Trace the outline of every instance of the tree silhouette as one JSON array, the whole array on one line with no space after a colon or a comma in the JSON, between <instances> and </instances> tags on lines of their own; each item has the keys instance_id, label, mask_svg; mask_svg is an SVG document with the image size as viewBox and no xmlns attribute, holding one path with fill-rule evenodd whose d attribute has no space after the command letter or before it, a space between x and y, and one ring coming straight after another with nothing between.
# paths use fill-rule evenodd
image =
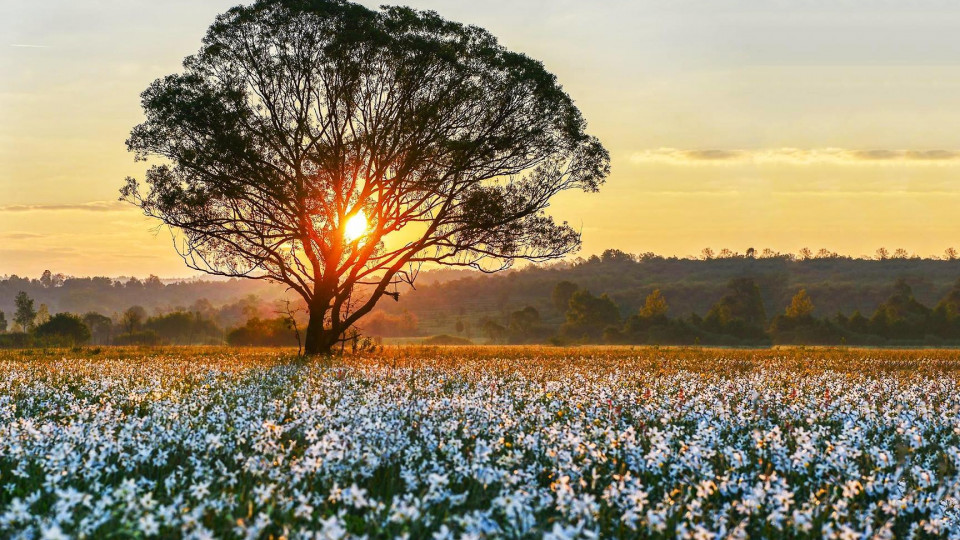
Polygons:
<instances>
[{"instance_id":1,"label":"tree silhouette","mask_svg":"<svg viewBox=\"0 0 960 540\"><path fill-rule=\"evenodd\" d=\"M607 294L603 294L598 297L592 295L588 290L579 289L571 296L568 309L565 315L566 321L561 330L565 335L578 339L598 339L606 328L620 325L620 314L617 305Z\"/></svg>"},{"instance_id":2,"label":"tree silhouette","mask_svg":"<svg viewBox=\"0 0 960 540\"><path fill-rule=\"evenodd\" d=\"M300 294L311 312L304 343L307 354L326 353L385 293L397 298L397 283L413 283L420 265L431 262L497 271L520 259L539 261L561 257L579 247L579 234L565 223L557 224L544 211L553 195L568 189L596 191L609 172L609 155L597 139L585 133L585 122L571 99L539 62L505 49L485 30L444 20L434 13L391 6L375 11L348 2L329 0L262 0L251 6L235 8L218 17L205 36L201 51L185 60L184 71L155 81L141 96L147 120L134 128L126 145L140 159L163 158L148 170L144 186L129 177L120 195L172 228L179 252L190 267L213 274L278 281Z\"/></svg>"},{"instance_id":3,"label":"tree silhouette","mask_svg":"<svg viewBox=\"0 0 960 540\"><path fill-rule=\"evenodd\" d=\"M146 311L142 306L136 305L130 307L122 314L120 324L127 333L132 333L140 329L147 316Z\"/></svg>"},{"instance_id":4,"label":"tree silhouette","mask_svg":"<svg viewBox=\"0 0 960 540\"><path fill-rule=\"evenodd\" d=\"M46 321L37 326L35 333L38 337L57 338L62 342L72 345L77 345L85 343L90 340L91 334L90 330L79 316L67 313L59 313L51 317Z\"/></svg>"},{"instance_id":5,"label":"tree silhouette","mask_svg":"<svg viewBox=\"0 0 960 540\"><path fill-rule=\"evenodd\" d=\"M15 298L15 302L16 310L14 316L14 321L19 327L22 332L30 331L33 327L35 318L37 314L34 308L34 301L24 291L20 291Z\"/></svg>"},{"instance_id":6,"label":"tree silhouette","mask_svg":"<svg viewBox=\"0 0 960 540\"><path fill-rule=\"evenodd\" d=\"M579 286L569 281L561 281L556 284L552 292L551 298L555 308L560 313L565 314L569 306L570 299L577 290L579 290Z\"/></svg>"}]
</instances>

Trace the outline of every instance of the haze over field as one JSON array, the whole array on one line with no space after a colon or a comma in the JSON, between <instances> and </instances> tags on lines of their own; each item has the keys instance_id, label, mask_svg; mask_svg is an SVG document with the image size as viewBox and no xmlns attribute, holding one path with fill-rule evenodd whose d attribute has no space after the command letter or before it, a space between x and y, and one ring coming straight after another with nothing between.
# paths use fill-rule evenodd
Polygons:
<instances>
[{"instance_id":1,"label":"haze over field","mask_svg":"<svg viewBox=\"0 0 960 540\"><path fill-rule=\"evenodd\" d=\"M613 174L598 195L560 194L551 210L583 230L584 256L611 246L633 252L692 255L707 245L794 251L806 245L852 255L871 254L879 245L902 246L921 255L938 254L960 236L954 209L958 203L960 68L956 66L960 9L947 2L762 3L733 1L627 2L522 1L456 2L449 0L411 0L404 3L487 28L509 48L542 60L564 85L612 155ZM229 0L198 2L9 2L0 7L0 151L0 272L35 276L48 267L71 274L190 275L170 246L169 236L131 206L115 202L123 177L143 174L122 143L142 117L138 94L154 79L178 70L182 57L195 52L212 17L238 2Z\"/></svg>"}]
</instances>

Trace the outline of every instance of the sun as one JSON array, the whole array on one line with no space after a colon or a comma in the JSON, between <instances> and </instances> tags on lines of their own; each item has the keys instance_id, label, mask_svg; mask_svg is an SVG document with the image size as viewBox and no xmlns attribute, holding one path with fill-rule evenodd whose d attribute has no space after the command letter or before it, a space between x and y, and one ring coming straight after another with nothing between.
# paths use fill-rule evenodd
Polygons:
<instances>
[{"instance_id":1,"label":"sun","mask_svg":"<svg viewBox=\"0 0 960 540\"><path fill-rule=\"evenodd\" d=\"M346 242L351 243L357 240L367 232L367 220L365 215L361 210L348 219L344 227L344 238Z\"/></svg>"}]
</instances>

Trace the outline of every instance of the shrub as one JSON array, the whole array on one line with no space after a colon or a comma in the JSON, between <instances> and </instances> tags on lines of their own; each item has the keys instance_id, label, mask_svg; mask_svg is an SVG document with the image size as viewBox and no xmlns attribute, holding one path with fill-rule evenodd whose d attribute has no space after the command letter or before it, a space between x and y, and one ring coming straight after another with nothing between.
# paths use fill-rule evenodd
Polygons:
<instances>
[{"instance_id":1,"label":"shrub","mask_svg":"<svg viewBox=\"0 0 960 540\"><path fill-rule=\"evenodd\" d=\"M145 330L143 331L136 331L124 333L117 336L114 340L114 344L119 345L145 345L150 346L160 344L160 337L155 331L149 330Z\"/></svg>"},{"instance_id":2,"label":"shrub","mask_svg":"<svg viewBox=\"0 0 960 540\"><path fill-rule=\"evenodd\" d=\"M91 331L79 316L68 313L58 313L36 328L34 332L39 341L49 345L64 346L80 345L89 341L91 337Z\"/></svg>"}]
</instances>

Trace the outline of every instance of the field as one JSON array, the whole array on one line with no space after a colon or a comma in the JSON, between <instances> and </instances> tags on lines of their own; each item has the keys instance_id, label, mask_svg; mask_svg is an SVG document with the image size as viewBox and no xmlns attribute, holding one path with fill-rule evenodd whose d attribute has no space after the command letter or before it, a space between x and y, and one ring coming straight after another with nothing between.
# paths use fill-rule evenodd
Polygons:
<instances>
[{"instance_id":1,"label":"field","mask_svg":"<svg viewBox=\"0 0 960 540\"><path fill-rule=\"evenodd\" d=\"M0 538L89 537L383 538L838 537L960 537L960 352L820 349L764 350L491 347L434 349L409 347L324 362L302 362L274 351L211 349L118 349L0 353Z\"/></svg>"}]
</instances>

